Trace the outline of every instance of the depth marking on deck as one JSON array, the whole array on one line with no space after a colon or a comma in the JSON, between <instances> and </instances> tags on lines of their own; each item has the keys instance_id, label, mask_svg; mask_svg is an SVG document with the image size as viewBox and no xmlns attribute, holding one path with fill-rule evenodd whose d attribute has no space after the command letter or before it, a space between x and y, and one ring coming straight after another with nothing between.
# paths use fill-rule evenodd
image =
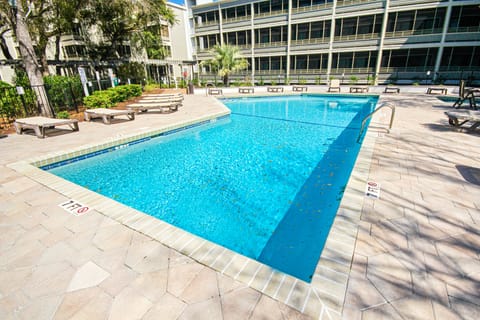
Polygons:
<instances>
[{"instance_id":1,"label":"depth marking on deck","mask_svg":"<svg viewBox=\"0 0 480 320\"><path fill-rule=\"evenodd\" d=\"M376 199L379 199L380 197L380 184L376 182L372 181L367 181L365 192L365 194L368 198L369 197Z\"/></svg>"},{"instance_id":2,"label":"depth marking on deck","mask_svg":"<svg viewBox=\"0 0 480 320\"><path fill-rule=\"evenodd\" d=\"M86 214L90 211L90 207L84 205L76 200L71 199L69 200L64 202L58 205L58 206L62 208L66 211L76 216L81 216Z\"/></svg>"}]
</instances>

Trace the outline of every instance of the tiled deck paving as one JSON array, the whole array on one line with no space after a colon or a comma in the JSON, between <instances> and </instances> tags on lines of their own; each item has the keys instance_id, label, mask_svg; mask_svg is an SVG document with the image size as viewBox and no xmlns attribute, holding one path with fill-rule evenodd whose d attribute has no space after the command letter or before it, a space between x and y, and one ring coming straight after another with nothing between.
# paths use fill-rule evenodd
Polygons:
<instances>
[{"instance_id":1,"label":"tiled deck paving","mask_svg":"<svg viewBox=\"0 0 480 320\"><path fill-rule=\"evenodd\" d=\"M154 226L141 215L122 219L122 212L111 213L114 218L155 237L162 236L161 243L95 211L81 218L73 217L58 207L67 197L51 189L61 188L54 182L47 187L37 182L42 179L36 172L21 174L12 169L22 166L14 162L72 149L92 143L92 136L99 141L115 140L210 113L223 112L221 107L202 95L186 96L185 107L170 115L140 115L134 122L122 122L107 126L100 123L80 123L80 132L39 139L33 136L12 135L0 141L0 319L290 319L306 319L310 317L279 301L296 306L302 297L303 284L280 276L281 285L271 282L262 289L257 280L272 274L268 270L256 269L255 278L249 280L242 276L252 263L246 259L236 258L226 262L212 261L213 269L197 254L207 245L202 242L193 247L194 241L175 237L175 231ZM457 168L472 167L480 170L480 135L456 132L447 126L443 111L450 105L430 96L417 94L385 97L397 101L397 113L393 131L387 135L376 123L388 121L387 113L380 113L368 134L365 150L376 141L372 162L357 165L356 171L382 184L381 200L363 198L364 181L351 181L349 197L342 204L342 210L317 271L323 288L309 291L324 297L330 292L332 299L320 310L311 310L305 305L303 311L318 317L337 319L345 297L343 319L476 319L480 317L480 187L465 180ZM189 251L202 264L162 244ZM363 205L362 215L349 208ZM103 204L102 211L118 207ZM230 255L224 249L219 256ZM83 192L84 199L89 199L88 192ZM470 170L479 179L479 172Z\"/></svg>"}]
</instances>

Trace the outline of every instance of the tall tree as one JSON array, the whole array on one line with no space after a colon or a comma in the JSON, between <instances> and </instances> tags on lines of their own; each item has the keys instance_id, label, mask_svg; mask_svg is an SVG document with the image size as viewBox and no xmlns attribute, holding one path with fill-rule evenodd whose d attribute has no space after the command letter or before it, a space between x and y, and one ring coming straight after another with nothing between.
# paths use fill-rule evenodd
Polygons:
<instances>
[{"instance_id":1,"label":"tall tree","mask_svg":"<svg viewBox=\"0 0 480 320\"><path fill-rule=\"evenodd\" d=\"M48 67L47 56L47 49L52 39L55 39L55 58L59 61L60 53L60 40L62 35L72 34L75 24L79 16L80 10L88 5L89 1L81 0L44 0L35 2L35 6L31 9L28 21L29 30L36 41L36 49L42 67L42 71L45 76L50 74Z\"/></svg>"},{"instance_id":2,"label":"tall tree","mask_svg":"<svg viewBox=\"0 0 480 320\"><path fill-rule=\"evenodd\" d=\"M42 74L38 62L37 56L34 49L32 41L25 19L25 8L27 8L30 3L26 1L7 0L0 0L2 14L4 14L9 17L9 20L16 39L19 45L19 50L25 69L31 85L35 89L38 105L39 105L41 114L48 117L53 117L53 111L48 101L45 89Z\"/></svg>"},{"instance_id":3,"label":"tall tree","mask_svg":"<svg viewBox=\"0 0 480 320\"><path fill-rule=\"evenodd\" d=\"M88 27L95 28L99 31L100 37L90 37L84 40L88 43L90 51L91 58L95 60L104 60L117 59L123 57L122 46L129 41L134 47L141 48L145 48L153 43L157 43L161 41L160 27L156 29L151 27L159 24L161 18L172 24L176 21L172 10L168 8L164 0L139 0L135 1L127 0L98 0L91 3L89 7L82 12L82 22ZM156 41L151 41L153 36Z\"/></svg>"},{"instance_id":4,"label":"tall tree","mask_svg":"<svg viewBox=\"0 0 480 320\"><path fill-rule=\"evenodd\" d=\"M8 48L7 42L5 37L12 30L13 22L14 17L15 19L14 13L8 0L0 0L0 49L7 60L8 59L13 59L13 58Z\"/></svg>"},{"instance_id":5,"label":"tall tree","mask_svg":"<svg viewBox=\"0 0 480 320\"><path fill-rule=\"evenodd\" d=\"M229 86L229 76L233 73L246 69L249 65L247 60L242 55L239 48L231 45L226 44L224 45L217 45L212 48L210 52L214 57L209 60L202 61L202 65L210 66L213 70L217 70L219 75L223 77L223 81L225 86Z\"/></svg>"}]
</instances>

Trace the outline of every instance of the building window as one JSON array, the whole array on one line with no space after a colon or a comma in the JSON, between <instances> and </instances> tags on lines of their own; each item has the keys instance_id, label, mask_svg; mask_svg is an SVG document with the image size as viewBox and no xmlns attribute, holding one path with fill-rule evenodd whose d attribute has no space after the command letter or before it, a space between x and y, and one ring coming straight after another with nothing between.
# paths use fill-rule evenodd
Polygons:
<instances>
[{"instance_id":1,"label":"building window","mask_svg":"<svg viewBox=\"0 0 480 320\"><path fill-rule=\"evenodd\" d=\"M427 67L433 68L438 49L436 48L421 48L417 49L409 49L391 50L387 50L383 52L382 61L382 67L387 68L406 68L423 69Z\"/></svg>"},{"instance_id":2,"label":"building window","mask_svg":"<svg viewBox=\"0 0 480 320\"><path fill-rule=\"evenodd\" d=\"M448 69L451 67L460 67L467 68L476 67L476 68L480 67L480 47L448 47L444 48L441 64L442 68Z\"/></svg>"},{"instance_id":3,"label":"building window","mask_svg":"<svg viewBox=\"0 0 480 320\"><path fill-rule=\"evenodd\" d=\"M451 16L450 20L449 31L454 32L460 28L480 28L480 8L477 4L472 6L463 6L453 7Z\"/></svg>"}]
</instances>

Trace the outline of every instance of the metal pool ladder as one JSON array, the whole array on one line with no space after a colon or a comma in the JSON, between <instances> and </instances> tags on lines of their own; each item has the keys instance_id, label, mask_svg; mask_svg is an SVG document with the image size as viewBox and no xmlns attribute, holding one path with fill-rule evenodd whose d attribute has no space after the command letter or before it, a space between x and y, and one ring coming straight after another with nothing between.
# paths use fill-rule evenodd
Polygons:
<instances>
[{"instance_id":1,"label":"metal pool ladder","mask_svg":"<svg viewBox=\"0 0 480 320\"><path fill-rule=\"evenodd\" d=\"M385 101L387 102L384 102L377 108L372 112L365 117L362 121L361 128L359 134L357 138L357 143L359 143L361 136L362 136L365 129L365 125L367 120L371 117L378 111L383 108L387 107L391 109L391 116L388 131L389 132L392 127L395 113L395 105L394 103L390 101Z\"/></svg>"}]
</instances>

